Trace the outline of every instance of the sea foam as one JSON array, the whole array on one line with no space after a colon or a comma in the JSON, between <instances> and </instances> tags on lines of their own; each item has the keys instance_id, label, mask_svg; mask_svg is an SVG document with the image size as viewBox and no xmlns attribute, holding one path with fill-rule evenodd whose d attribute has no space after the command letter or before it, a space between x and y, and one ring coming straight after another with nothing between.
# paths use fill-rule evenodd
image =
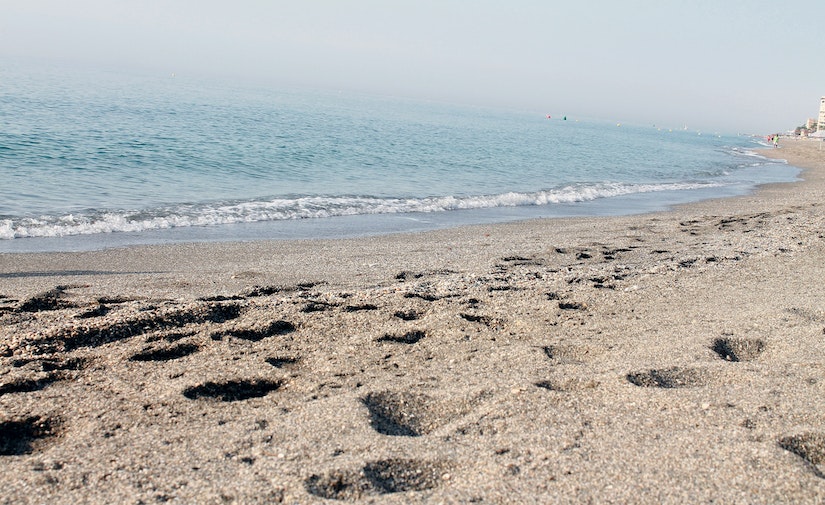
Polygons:
<instances>
[{"instance_id":1,"label":"sea foam","mask_svg":"<svg viewBox=\"0 0 825 505\"><path fill-rule=\"evenodd\" d=\"M283 198L255 201L169 206L138 210L76 213L52 217L46 216L0 220L0 240L28 237L50 237L119 232L135 232L182 227L209 226L269 221L327 218L341 216L384 214L445 212L456 210L488 209L502 207L537 206L588 201L631 194L713 188L717 183L682 183L637 185L613 183L615 184L573 185L553 190L526 193L510 192L494 195L428 197L424 198L389 198L346 196L309 196L289 199Z\"/></svg>"}]
</instances>

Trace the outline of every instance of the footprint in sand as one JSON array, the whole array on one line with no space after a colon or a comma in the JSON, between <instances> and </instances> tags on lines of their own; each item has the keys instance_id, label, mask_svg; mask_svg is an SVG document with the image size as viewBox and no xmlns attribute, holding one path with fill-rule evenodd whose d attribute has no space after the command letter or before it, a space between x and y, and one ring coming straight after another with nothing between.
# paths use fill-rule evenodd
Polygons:
<instances>
[{"instance_id":1,"label":"footprint in sand","mask_svg":"<svg viewBox=\"0 0 825 505\"><path fill-rule=\"evenodd\" d=\"M545 355L556 364L582 364L604 353L604 349L586 344L579 345L569 344L554 344L542 347Z\"/></svg>"},{"instance_id":2,"label":"footprint in sand","mask_svg":"<svg viewBox=\"0 0 825 505\"><path fill-rule=\"evenodd\" d=\"M426 394L396 391L371 392L360 400L370 413L370 423L373 429L382 435L415 437L427 435L461 418L470 412L487 396L484 392L470 398L464 399L451 398L447 400L436 399Z\"/></svg>"},{"instance_id":3,"label":"footprint in sand","mask_svg":"<svg viewBox=\"0 0 825 505\"><path fill-rule=\"evenodd\" d=\"M229 337L256 342L269 337L287 334L296 331L295 325L287 321L281 320L275 320L267 323L253 326L231 328L213 333L211 337L214 340L220 340L225 337Z\"/></svg>"},{"instance_id":4,"label":"footprint in sand","mask_svg":"<svg viewBox=\"0 0 825 505\"><path fill-rule=\"evenodd\" d=\"M622 247L614 248L609 248L605 246L601 252L603 257L606 261L611 261L616 259L620 253L631 252L633 248Z\"/></svg>"},{"instance_id":5,"label":"footprint in sand","mask_svg":"<svg viewBox=\"0 0 825 505\"><path fill-rule=\"evenodd\" d=\"M720 338L715 340L711 348L716 353L723 359L734 362L743 362L755 360L765 350L766 346L765 342L761 339L739 338Z\"/></svg>"},{"instance_id":6,"label":"footprint in sand","mask_svg":"<svg viewBox=\"0 0 825 505\"><path fill-rule=\"evenodd\" d=\"M274 367L280 369L289 369L293 368L302 360L298 357L292 356L276 356L274 357L270 357L265 360L269 364Z\"/></svg>"},{"instance_id":7,"label":"footprint in sand","mask_svg":"<svg viewBox=\"0 0 825 505\"><path fill-rule=\"evenodd\" d=\"M253 286L239 295L243 298L253 298L269 296L283 292L290 291L294 291L295 289L282 286Z\"/></svg>"},{"instance_id":8,"label":"footprint in sand","mask_svg":"<svg viewBox=\"0 0 825 505\"><path fill-rule=\"evenodd\" d=\"M440 300L443 297L427 292L409 292L404 294L404 298L419 298L425 301L432 302Z\"/></svg>"},{"instance_id":9,"label":"footprint in sand","mask_svg":"<svg viewBox=\"0 0 825 505\"><path fill-rule=\"evenodd\" d=\"M170 346L145 348L141 351L133 355L128 359L131 361L166 361L178 359L195 353L200 350L200 346L192 343L182 343Z\"/></svg>"},{"instance_id":10,"label":"footprint in sand","mask_svg":"<svg viewBox=\"0 0 825 505\"><path fill-rule=\"evenodd\" d=\"M534 385L538 387L552 391L563 392L579 392L597 388L600 383L594 379L586 377L574 377L559 376L535 382Z\"/></svg>"},{"instance_id":11,"label":"footprint in sand","mask_svg":"<svg viewBox=\"0 0 825 505\"><path fill-rule=\"evenodd\" d=\"M105 320L91 324L61 329L39 344L41 352L60 350L68 351L85 347L96 347L147 333L180 328L190 324L213 323L222 323L239 317L242 312L242 306L232 303L199 303L189 306L175 306L147 311L123 320L109 321Z\"/></svg>"},{"instance_id":12,"label":"footprint in sand","mask_svg":"<svg viewBox=\"0 0 825 505\"><path fill-rule=\"evenodd\" d=\"M38 371L46 372L59 371L78 371L86 369L92 361L88 358L74 357L63 359L50 358L48 359L32 358L25 358L13 360L10 365L15 368L21 368L37 372Z\"/></svg>"},{"instance_id":13,"label":"footprint in sand","mask_svg":"<svg viewBox=\"0 0 825 505\"><path fill-rule=\"evenodd\" d=\"M421 279L424 275L423 273L419 273L407 271L403 271L396 274L395 279L401 281L405 281L415 279Z\"/></svg>"},{"instance_id":14,"label":"footprint in sand","mask_svg":"<svg viewBox=\"0 0 825 505\"><path fill-rule=\"evenodd\" d=\"M232 380L220 382L208 382L187 388L183 391L183 395L190 400L212 400L224 402L230 402L239 401L266 396L268 394L278 389L283 385L282 381L276 381L264 379L242 379L240 380Z\"/></svg>"},{"instance_id":15,"label":"footprint in sand","mask_svg":"<svg viewBox=\"0 0 825 505\"><path fill-rule=\"evenodd\" d=\"M432 398L424 394L387 391L369 394L362 399L362 403L366 406L370 414L370 425L379 433L391 436L408 436L415 437L427 434L436 429L447 420L437 418L433 411L434 402Z\"/></svg>"},{"instance_id":16,"label":"footprint in sand","mask_svg":"<svg viewBox=\"0 0 825 505\"><path fill-rule=\"evenodd\" d=\"M378 310L379 307L373 304L365 304L348 305L344 307L344 312L348 312L369 311Z\"/></svg>"},{"instance_id":17,"label":"footprint in sand","mask_svg":"<svg viewBox=\"0 0 825 505\"><path fill-rule=\"evenodd\" d=\"M418 311L412 309L408 310L399 310L394 313L394 316L402 320L407 321L411 321L419 319L421 315Z\"/></svg>"},{"instance_id":18,"label":"footprint in sand","mask_svg":"<svg viewBox=\"0 0 825 505\"><path fill-rule=\"evenodd\" d=\"M56 374L50 374L43 377L33 378L16 378L4 383L0 384L0 396L8 394L17 393L32 392L41 390L54 382L60 380L60 376Z\"/></svg>"},{"instance_id":19,"label":"footprint in sand","mask_svg":"<svg viewBox=\"0 0 825 505\"><path fill-rule=\"evenodd\" d=\"M426 332L419 330L415 330L400 334L386 334L376 340L379 342L389 342L407 344L414 344L426 337Z\"/></svg>"},{"instance_id":20,"label":"footprint in sand","mask_svg":"<svg viewBox=\"0 0 825 505\"><path fill-rule=\"evenodd\" d=\"M802 458L810 464L818 477L825 478L825 474L817 467L825 463L825 433L819 432L807 432L791 436L781 438L778 443L782 448L791 452Z\"/></svg>"},{"instance_id":21,"label":"footprint in sand","mask_svg":"<svg viewBox=\"0 0 825 505\"><path fill-rule=\"evenodd\" d=\"M301 308L301 312L306 313L321 312L325 311L330 310L338 306L337 304L319 301L309 301Z\"/></svg>"},{"instance_id":22,"label":"footprint in sand","mask_svg":"<svg viewBox=\"0 0 825 505\"><path fill-rule=\"evenodd\" d=\"M384 495L394 493L423 491L436 488L449 480L449 464L442 462L433 462L410 459L393 458L368 462L362 468L342 471L336 470L320 475L312 475L304 481L305 490L312 495L327 499L355 501L368 496Z\"/></svg>"},{"instance_id":23,"label":"footprint in sand","mask_svg":"<svg viewBox=\"0 0 825 505\"><path fill-rule=\"evenodd\" d=\"M71 377L70 372L83 370L87 367L90 361L84 358L70 358L65 360L53 359L42 360L38 359L20 359L12 362L12 368L17 369L14 373L25 374L27 375L14 377L0 384L0 396L7 394L31 392L42 390L51 384Z\"/></svg>"},{"instance_id":24,"label":"footprint in sand","mask_svg":"<svg viewBox=\"0 0 825 505\"><path fill-rule=\"evenodd\" d=\"M559 309L563 310L572 311L582 311L587 309L587 304L583 302L569 301L560 301L558 304Z\"/></svg>"},{"instance_id":25,"label":"footprint in sand","mask_svg":"<svg viewBox=\"0 0 825 505\"><path fill-rule=\"evenodd\" d=\"M674 388L691 387L703 386L712 381L712 376L708 371L701 369L682 367L674 367L665 369L657 369L627 374L626 379L634 385L642 387Z\"/></svg>"},{"instance_id":26,"label":"footprint in sand","mask_svg":"<svg viewBox=\"0 0 825 505\"><path fill-rule=\"evenodd\" d=\"M20 312L33 312L50 311L76 307L75 303L68 299L67 291L72 288L77 286L56 286L54 289L35 295L21 303L17 309Z\"/></svg>"},{"instance_id":27,"label":"footprint in sand","mask_svg":"<svg viewBox=\"0 0 825 505\"><path fill-rule=\"evenodd\" d=\"M481 314L465 313L459 313L460 317L465 320L470 322L479 323L495 330L502 330L507 322L503 319Z\"/></svg>"},{"instance_id":28,"label":"footprint in sand","mask_svg":"<svg viewBox=\"0 0 825 505\"><path fill-rule=\"evenodd\" d=\"M110 307L102 303L100 303L83 311L74 316L78 319L87 319L99 317L103 317L111 311Z\"/></svg>"},{"instance_id":29,"label":"footprint in sand","mask_svg":"<svg viewBox=\"0 0 825 505\"><path fill-rule=\"evenodd\" d=\"M34 416L21 419L0 422L0 456L13 456L29 454L43 449L50 439L58 435L62 424L57 418L46 418L38 416Z\"/></svg>"},{"instance_id":30,"label":"footprint in sand","mask_svg":"<svg viewBox=\"0 0 825 505\"><path fill-rule=\"evenodd\" d=\"M513 266L541 266L545 264L544 260L537 258L518 256L508 256L501 259L506 265L499 265L500 267Z\"/></svg>"}]
</instances>

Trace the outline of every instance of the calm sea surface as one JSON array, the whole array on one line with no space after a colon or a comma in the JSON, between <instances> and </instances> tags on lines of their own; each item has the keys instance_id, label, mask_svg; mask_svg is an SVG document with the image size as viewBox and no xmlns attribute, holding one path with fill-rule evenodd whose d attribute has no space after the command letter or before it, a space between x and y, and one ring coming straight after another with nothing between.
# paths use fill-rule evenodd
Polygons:
<instances>
[{"instance_id":1,"label":"calm sea surface","mask_svg":"<svg viewBox=\"0 0 825 505\"><path fill-rule=\"evenodd\" d=\"M149 77L25 67L0 62L0 251L77 250L145 243L352 236L539 217L622 214L661 209L676 203L746 193L759 184L794 180L799 170L755 155L750 149L760 147L753 138L687 130L680 125L634 126L546 113L507 111L330 92L290 91L199 82L175 76Z\"/></svg>"}]
</instances>

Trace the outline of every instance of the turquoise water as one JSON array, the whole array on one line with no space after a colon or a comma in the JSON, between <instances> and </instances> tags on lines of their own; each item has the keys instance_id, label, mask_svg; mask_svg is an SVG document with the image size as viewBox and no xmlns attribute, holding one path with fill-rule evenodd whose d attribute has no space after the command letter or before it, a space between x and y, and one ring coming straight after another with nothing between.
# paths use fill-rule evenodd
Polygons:
<instances>
[{"instance_id":1,"label":"turquoise water","mask_svg":"<svg viewBox=\"0 0 825 505\"><path fill-rule=\"evenodd\" d=\"M794 180L798 170L757 156L750 149L760 147L753 138L648 125L636 126L573 117L548 119L543 112L508 111L332 92L313 92L200 82L173 76L151 77L24 67L7 64L0 71L0 250L71 250L154 242L348 236L540 217L644 212L687 201L746 193L761 183Z\"/></svg>"}]
</instances>

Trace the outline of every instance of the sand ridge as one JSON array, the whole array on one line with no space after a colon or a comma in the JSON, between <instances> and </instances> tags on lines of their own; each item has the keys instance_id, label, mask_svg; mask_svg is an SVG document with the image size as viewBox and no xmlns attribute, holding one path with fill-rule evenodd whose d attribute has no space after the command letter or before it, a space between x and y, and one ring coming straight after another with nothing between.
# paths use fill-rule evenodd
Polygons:
<instances>
[{"instance_id":1,"label":"sand ridge","mask_svg":"<svg viewBox=\"0 0 825 505\"><path fill-rule=\"evenodd\" d=\"M775 153L808 168L804 183L763 188L758 195L681 207L671 212L618 218L547 220L348 241L189 245L70 254L0 255L0 449L2 499L9 503L329 503L536 503L561 502L670 503L817 503L825 499L825 340L823 216L820 209L825 161L815 142L787 141Z\"/></svg>"}]
</instances>

